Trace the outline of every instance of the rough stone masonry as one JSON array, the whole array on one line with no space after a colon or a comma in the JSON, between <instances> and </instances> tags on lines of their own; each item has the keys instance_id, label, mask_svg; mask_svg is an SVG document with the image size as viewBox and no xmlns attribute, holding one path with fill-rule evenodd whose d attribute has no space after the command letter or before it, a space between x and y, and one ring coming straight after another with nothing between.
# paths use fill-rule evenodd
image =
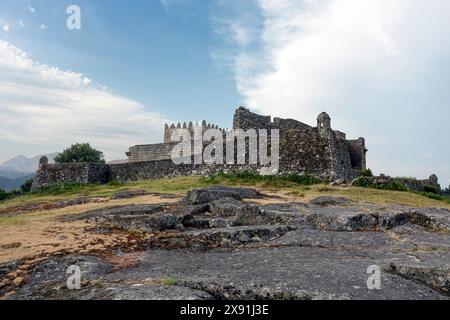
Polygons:
<instances>
[{"instance_id":1,"label":"rough stone masonry","mask_svg":"<svg viewBox=\"0 0 450 320\"><path fill-rule=\"evenodd\" d=\"M340 179L349 180L354 178L361 171L366 169L366 152L365 139L347 140L345 133L332 129L330 116L326 113L321 113L317 119L317 126L313 127L299 121L291 119L274 118L258 115L245 108L241 107L236 110L233 120L233 130L240 129L246 131L253 129L279 130L280 134L279 174L307 174L323 179L335 180ZM177 143L170 140L174 130L183 128L192 131L197 127L203 132L209 129L218 129L226 135L226 130L220 128L216 125L208 124L204 120L200 125L192 123L165 125L164 142L159 144L140 145L132 146L126 154L129 162L122 164L101 165L95 164L70 164L50 165L46 160L42 159L33 184L33 191L57 183L103 183L113 180L123 182L164 178L189 175L208 175L222 172L241 171L258 171L258 166L247 164L241 165L219 164L190 164L176 165L172 160L172 150Z\"/></svg>"}]
</instances>

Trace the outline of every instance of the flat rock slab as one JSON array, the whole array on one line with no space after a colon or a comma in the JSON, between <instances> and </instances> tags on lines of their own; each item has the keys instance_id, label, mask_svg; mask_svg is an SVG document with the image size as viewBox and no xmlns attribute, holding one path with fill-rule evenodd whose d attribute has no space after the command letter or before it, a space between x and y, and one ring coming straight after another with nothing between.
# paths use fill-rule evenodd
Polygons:
<instances>
[{"instance_id":1,"label":"flat rock slab","mask_svg":"<svg viewBox=\"0 0 450 320\"><path fill-rule=\"evenodd\" d=\"M112 198L114 200L123 199L127 199L142 196L146 195L146 191L142 189L136 189L134 190L125 190L115 193Z\"/></svg>"},{"instance_id":2,"label":"flat rock slab","mask_svg":"<svg viewBox=\"0 0 450 320\"><path fill-rule=\"evenodd\" d=\"M356 250L364 248L364 250L382 250L386 252L389 252L395 248L397 244L390 238L388 234L381 232L365 232L355 233L319 230L315 229L305 228L292 231L270 243L271 246L287 246L310 247L327 248L331 250L334 249L338 250L343 249L347 249Z\"/></svg>"},{"instance_id":3,"label":"flat rock slab","mask_svg":"<svg viewBox=\"0 0 450 320\"><path fill-rule=\"evenodd\" d=\"M69 256L69 257L50 259L36 266L31 272L29 282L20 288L16 294L12 299L17 300L57 300L61 299L78 300L94 300L98 299L105 300L210 300L214 298L206 292L189 288L185 286L175 284L171 285L166 285L160 284L166 279L146 279L140 282L136 281L128 281L127 285L121 282L109 282L102 280L113 272L113 266L96 257L88 256ZM67 286L67 279L72 273L67 273L68 268L72 266L79 267L81 272L81 289L69 289Z\"/></svg>"},{"instance_id":4,"label":"flat rock slab","mask_svg":"<svg viewBox=\"0 0 450 320\"><path fill-rule=\"evenodd\" d=\"M254 189L246 188L234 188L218 186L213 186L208 188L202 189L197 189L189 191L185 199L185 203L195 205L208 203L217 200L224 198L232 198L236 200L251 199L260 199L263 197L260 192Z\"/></svg>"},{"instance_id":5,"label":"flat rock slab","mask_svg":"<svg viewBox=\"0 0 450 320\"><path fill-rule=\"evenodd\" d=\"M369 231L391 229L410 223L425 227L431 231L441 231L450 233L450 211L446 209L426 208L417 209L405 207L401 208L395 207L375 207L371 206L365 207L311 207L308 208L307 221L316 228L331 231Z\"/></svg>"},{"instance_id":6,"label":"flat rock slab","mask_svg":"<svg viewBox=\"0 0 450 320\"><path fill-rule=\"evenodd\" d=\"M105 288L105 292L115 300L136 300L140 301L145 300L188 300L192 301L199 300L214 300L213 296L205 291L193 289L185 286L177 285L171 285L167 286L161 285L150 285L143 281L143 283L137 283L133 285L113 285Z\"/></svg>"},{"instance_id":7,"label":"flat rock slab","mask_svg":"<svg viewBox=\"0 0 450 320\"><path fill-rule=\"evenodd\" d=\"M78 215L67 216L62 218L63 221L74 221L87 220L92 218L112 216L121 216L144 215L150 215L158 213L167 210L167 208L170 208L174 205L162 203L164 204L135 205L121 206L116 206L108 207L100 209L88 211Z\"/></svg>"},{"instance_id":8,"label":"flat rock slab","mask_svg":"<svg viewBox=\"0 0 450 320\"><path fill-rule=\"evenodd\" d=\"M385 270L388 272L402 276L408 279L419 281L426 284L430 287L435 289L447 295L450 295L450 265L446 265L442 267L417 265L411 264L404 264L392 262Z\"/></svg>"},{"instance_id":9,"label":"flat rock slab","mask_svg":"<svg viewBox=\"0 0 450 320\"><path fill-rule=\"evenodd\" d=\"M152 248L178 249L185 248L203 250L220 247L227 247L243 245L251 243L258 243L271 241L279 238L289 232L295 229L293 226L279 225L281 226L247 226L235 227L217 228L174 233L163 234L152 239L149 245Z\"/></svg>"},{"instance_id":10,"label":"flat rock slab","mask_svg":"<svg viewBox=\"0 0 450 320\"><path fill-rule=\"evenodd\" d=\"M205 252L175 251L150 251L142 258L140 266L112 276L121 278L142 279L150 277L172 277L192 288L206 291L218 299L394 299L446 299L448 298L424 284L409 280L404 277L388 273L381 273L381 290L368 290L367 285L367 268L372 265L386 265L396 257L382 255L375 253L365 254L365 252L319 248L283 247L281 248L265 248L256 250L244 249L237 251L216 250Z\"/></svg>"},{"instance_id":11,"label":"flat rock slab","mask_svg":"<svg viewBox=\"0 0 450 320\"><path fill-rule=\"evenodd\" d=\"M344 206L352 203L353 201L350 200L346 198L341 197L321 196L310 201L310 203L317 205L324 206Z\"/></svg>"}]
</instances>

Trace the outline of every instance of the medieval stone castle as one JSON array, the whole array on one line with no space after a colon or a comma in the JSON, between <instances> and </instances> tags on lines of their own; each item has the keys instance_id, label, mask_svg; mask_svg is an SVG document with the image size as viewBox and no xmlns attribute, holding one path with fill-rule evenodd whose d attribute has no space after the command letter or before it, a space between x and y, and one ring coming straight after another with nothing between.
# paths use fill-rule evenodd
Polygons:
<instances>
[{"instance_id":1,"label":"medieval stone castle","mask_svg":"<svg viewBox=\"0 0 450 320\"><path fill-rule=\"evenodd\" d=\"M245 108L241 107L236 110L233 121L233 129L241 129L245 131L252 129L276 129L280 130L281 143L280 150L280 161L283 172L317 175L321 177L351 179L360 171L366 169L366 154L365 139L347 140L345 133L331 129L331 117L324 112L319 115L317 121L317 127L312 127L297 120L276 118L272 120L270 116L261 116L251 112ZM178 143L171 140L172 133L178 129L187 129L193 137L193 129L200 127L202 132L212 128L217 129L225 133L227 131L213 124L208 124L204 120L201 125L190 123L166 125L164 133L164 142L159 144L139 145L131 147L127 154L129 163L147 161L170 160L173 146Z\"/></svg>"},{"instance_id":2,"label":"medieval stone castle","mask_svg":"<svg viewBox=\"0 0 450 320\"><path fill-rule=\"evenodd\" d=\"M365 139L347 140L345 133L332 129L330 116L322 112L317 119L317 126L313 127L299 121L291 119L273 118L256 114L245 108L241 107L236 110L233 120L233 129L241 129L245 131L252 129L264 129L269 130L278 129L280 134L279 147L279 169L278 174L289 174L293 173L311 175L324 179L335 180L339 179L348 180L353 178L361 171L366 169L366 152ZM100 164L79 163L51 165L43 158L33 184L33 190L56 183L102 183L114 180L122 182L155 179L187 175L205 175L238 170L258 171L258 166L247 164L241 165L219 164L175 164L172 160L172 150L179 142L171 141L172 133L178 129L186 129L190 132L200 128L202 132L212 128L221 130L225 135L227 130L221 129L216 125L208 124L204 121L200 124L189 123L165 125L164 143L132 146L126 154L128 158L128 163L104 165Z\"/></svg>"}]
</instances>

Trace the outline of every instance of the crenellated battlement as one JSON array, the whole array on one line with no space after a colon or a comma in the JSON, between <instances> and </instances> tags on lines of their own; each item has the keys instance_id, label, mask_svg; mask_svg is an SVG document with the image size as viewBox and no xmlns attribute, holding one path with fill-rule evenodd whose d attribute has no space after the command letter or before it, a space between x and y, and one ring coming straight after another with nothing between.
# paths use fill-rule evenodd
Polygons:
<instances>
[{"instance_id":1,"label":"crenellated battlement","mask_svg":"<svg viewBox=\"0 0 450 320\"><path fill-rule=\"evenodd\" d=\"M206 131L210 129L214 129L219 130L225 133L227 131L221 128L217 125L205 122L207 121L204 120L200 122L197 121L193 122L192 121L188 123L186 122L174 124L175 123L169 124L165 124L164 135L164 143L169 143L173 142L171 138L174 132L179 129L187 129L192 137L194 137L194 131L199 130L202 135Z\"/></svg>"}]
</instances>

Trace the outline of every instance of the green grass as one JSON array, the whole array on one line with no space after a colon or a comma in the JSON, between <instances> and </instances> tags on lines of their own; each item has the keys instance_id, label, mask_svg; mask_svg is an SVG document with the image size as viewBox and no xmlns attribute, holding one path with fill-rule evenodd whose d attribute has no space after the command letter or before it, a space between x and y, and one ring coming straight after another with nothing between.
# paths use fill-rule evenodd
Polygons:
<instances>
[{"instance_id":1,"label":"green grass","mask_svg":"<svg viewBox=\"0 0 450 320\"><path fill-rule=\"evenodd\" d=\"M378 189L384 190L399 191L408 191L409 189L402 183L398 181L394 181L386 183L380 184L374 184L370 178L371 177L361 176L356 179L356 180L353 185L355 186L362 187Z\"/></svg>"},{"instance_id":2,"label":"green grass","mask_svg":"<svg viewBox=\"0 0 450 320\"><path fill-rule=\"evenodd\" d=\"M178 280L175 278L171 277L167 277L167 278L162 279L161 283L166 286L174 286L178 284Z\"/></svg>"},{"instance_id":3,"label":"green grass","mask_svg":"<svg viewBox=\"0 0 450 320\"><path fill-rule=\"evenodd\" d=\"M360 187L341 188L329 187L331 191L324 192L322 186L317 186L312 190L307 192L306 195L310 197L325 195L335 196L348 198L356 201L360 201L378 204L389 205L393 204L417 207L443 207L450 208L450 199L446 198L442 199L437 197L434 195L428 196L424 194L416 192L411 192L397 191Z\"/></svg>"},{"instance_id":4,"label":"green grass","mask_svg":"<svg viewBox=\"0 0 450 320\"><path fill-rule=\"evenodd\" d=\"M283 189L284 188L295 188L299 186L305 186L323 183L319 179L309 176L294 175L278 176L263 176L249 172L244 172L236 174L220 174L208 177L192 176L169 179L130 182L125 184L116 182L112 182L108 184L94 184L90 185L74 184L59 184L45 188L39 191L0 201L0 210L3 208L22 205L39 202L54 202L82 197L109 197L120 191L131 189L143 189L147 192L151 192L181 194L195 188L201 188L213 185L236 186L255 186L263 188Z\"/></svg>"},{"instance_id":5,"label":"green grass","mask_svg":"<svg viewBox=\"0 0 450 320\"><path fill-rule=\"evenodd\" d=\"M54 202L82 197L108 197L120 191L131 189L143 189L147 192L152 192L171 193L175 194L185 192L193 188L205 187L206 185L200 182L200 177L181 177L176 179L169 179L149 181L141 181L124 184L119 183L86 185L75 184L57 185L46 188L38 192L35 192L8 199L0 202L0 210L3 208L39 202Z\"/></svg>"},{"instance_id":6,"label":"green grass","mask_svg":"<svg viewBox=\"0 0 450 320\"><path fill-rule=\"evenodd\" d=\"M115 182L102 185L80 185L74 184L53 186L34 193L30 193L0 202L0 210L16 206L39 202L50 203L82 197L109 197L118 192L129 189L143 189L147 192L165 193L181 195L194 188L201 188L213 185L257 187L273 193L282 192L292 196L302 198L306 201L312 197L323 195L331 195L348 197L354 200L378 203L401 204L415 206L449 206L450 198L431 193L406 192L402 186L393 185L373 189L362 183L361 187L354 186L350 188L334 187L313 177L296 175L278 176L262 176L247 172L236 174L220 174L208 177L192 176L158 180L133 182L125 184ZM8 222L20 225L22 220L18 219Z\"/></svg>"},{"instance_id":7,"label":"green grass","mask_svg":"<svg viewBox=\"0 0 450 320\"><path fill-rule=\"evenodd\" d=\"M396 181L391 182L382 184L375 184L368 178L364 176L360 176L354 183L353 185L358 187L378 189L381 190L397 191L413 193L435 200L444 202L448 204L450 203L450 198L445 196L440 195L436 187L429 185L424 185L424 192L419 192L408 189L402 182Z\"/></svg>"},{"instance_id":8,"label":"green grass","mask_svg":"<svg viewBox=\"0 0 450 320\"><path fill-rule=\"evenodd\" d=\"M446 202L450 204L450 197L444 196L439 195L437 192L416 192L419 194L425 197L436 200Z\"/></svg>"},{"instance_id":9,"label":"green grass","mask_svg":"<svg viewBox=\"0 0 450 320\"><path fill-rule=\"evenodd\" d=\"M251 185L259 185L266 188L274 187L277 188L289 188L301 185L303 186L321 184L323 181L314 177L306 175L298 175L294 174L279 176L264 176L251 172L246 171L238 173L223 173L208 177L204 177L200 180L206 184L228 184Z\"/></svg>"},{"instance_id":10,"label":"green grass","mask_svg":"<svg viewBox=\"0 0 450 320\"><path fill-rule=\"evenodd\" d=\"M19 216L0 216L0 226L22 226L27 224L27 217L21 215Z\"/></svg>"}]
</instances>

